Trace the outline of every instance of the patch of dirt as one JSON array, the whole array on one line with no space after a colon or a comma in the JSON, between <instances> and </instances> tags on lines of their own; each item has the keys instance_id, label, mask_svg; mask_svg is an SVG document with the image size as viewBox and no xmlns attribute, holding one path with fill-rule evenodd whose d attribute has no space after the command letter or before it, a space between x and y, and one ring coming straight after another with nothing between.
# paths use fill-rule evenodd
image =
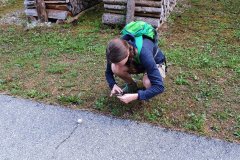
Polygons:
<instances>
[{"instance_id":1,"label":"patch of dirt","mask_svg":"<svg viewBox=\"0 0 240 160\"><path fill-rule=\"evenodd\" d=\"M0 20L0 25L3 24L7 24L22 25L27 22L27 20L23 18L24 12L24 10L16 10L16 11L9 13L3 16L2 17Z\"/></svg>"},{"instance_id":2,"label":"patch of dirt","mask_svg":"<svg viewBox=\"0 0 240 160\"><path fill-rule=\"evenodd\" d=\"M179 14L183 13L186 9L190 8L191 6L189 2L185 0L177 0L177 4L174 8L172 12L175 13L179 13Z\"/></svg>"},{"instance_id":3,"label":"patch of dirt","mask_svg":"<svg viewBox=\"0 0 240 160\"><path fill-rule=\"evenodd\" d=\"M31 29L37 27L51 27L52 25L52 23L50 22L41 23L38 21L32 21L30 24L28 21L27 17L26 17L23 9L18 10L14 11L13 11L4 15L1 17L0 18L0 25L15 25L22 26L26 29L25 30Z\"/></svg>"}]
</instances>

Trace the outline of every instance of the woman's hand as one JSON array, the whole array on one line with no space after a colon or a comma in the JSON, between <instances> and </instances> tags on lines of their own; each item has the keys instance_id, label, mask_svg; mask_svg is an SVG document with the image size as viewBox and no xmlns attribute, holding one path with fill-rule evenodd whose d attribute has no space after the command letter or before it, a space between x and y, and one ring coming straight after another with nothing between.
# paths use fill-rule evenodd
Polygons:
<instances>
[{"instance_id":1,"label":"woman's hand","mask_svg":"<svg viewBox=\"0 0 240 160\"><path fill-rule=\"evenodd\" d=\"M138 94L136 93L132 94L125 94L121 96L117 96L120 100L121 101L127 104L130 102L138 99Z\"/></svg>"},{"instance_id":2,"label":"woman's hand","mask_svg":"<svg viewBox=\"0 0 240 160\"><path fill-rule=\"evenodd\" d=\"M111 92L110 97L111 97L115 94L119 94L123 92L121 88L115 84L112 89Z\"/></svg>"}]
</instances>

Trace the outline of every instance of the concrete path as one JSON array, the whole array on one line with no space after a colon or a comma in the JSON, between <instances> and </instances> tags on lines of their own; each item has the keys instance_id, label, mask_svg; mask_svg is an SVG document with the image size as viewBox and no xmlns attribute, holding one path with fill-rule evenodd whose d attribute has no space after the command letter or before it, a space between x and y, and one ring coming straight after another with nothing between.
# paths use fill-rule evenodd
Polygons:
<instances>
[{"instance_id":1,"label":"concrete path","mask_svg":"<svg viewBox=\"0 0 240 160\"><path fill-rule=\"evenodd\" d=\"M19 99L4 95L0 95L0 160L50 160L54 159L63 160L194 160L240 160L240 144L229 143L215 139L209 139L192 135L166 130L162 128L156 127L146 124L139 124L133 121L117 119L79 110L72 110L56 106L52 106L34 102L27 100ZM75 122L80 118L84 119L80 125Z\"/></svg>"}]
</instances>

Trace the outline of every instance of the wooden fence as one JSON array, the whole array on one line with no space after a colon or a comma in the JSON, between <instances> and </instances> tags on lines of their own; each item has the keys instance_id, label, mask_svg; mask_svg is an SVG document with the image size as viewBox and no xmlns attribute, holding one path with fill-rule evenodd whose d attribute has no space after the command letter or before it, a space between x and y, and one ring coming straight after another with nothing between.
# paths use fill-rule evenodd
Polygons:
<instances>
[{"instance_id":1,"label":"wooden fence","mask_svg":"<svg viewBox=\"0 0 240 160\"><path fill-rule=\"evenodd\" d=\"M142 20L147 22L151 24L155 27L160 27L163 22L165 21L176 4L176 0L103 0L104 4L104 13L102 17L102 22L105 24L118 24L123 25L131 21L136 20Z\"/></svg>"},{"instance_id":2,"label":"wooden fence","mask_svg":"<svg viewBox=\"0 0 240 160\"><path fill-rule=\"evenodd\" d=\"M26 15L33 18L34 17L38 19L42 22L46 22L50 19L48 18L60 20L65 20L69 17L73 17L80 13L88 8L93 6L102 1L100 0L24 0L25 10Z\"/></svg>"}]
</instances>

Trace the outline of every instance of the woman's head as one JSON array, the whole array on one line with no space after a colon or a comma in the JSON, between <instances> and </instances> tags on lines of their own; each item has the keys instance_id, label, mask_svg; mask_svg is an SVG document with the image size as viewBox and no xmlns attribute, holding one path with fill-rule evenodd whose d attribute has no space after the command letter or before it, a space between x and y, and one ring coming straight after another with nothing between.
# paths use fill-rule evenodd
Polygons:
<instances>
[{"instance_id":1,"label":"woman's head","mask_svg":"<svg viewBox=\"0 0 240 160\"><path fill-rule=\"evenodd\" d=\"M124 59L129 56L130 48L131 48L127 41L117 38L118 39L114 39L110 41L107 47L106 52L106 56L108 61L112 63L118 63Z\"/></svg>"}]
</instances>

